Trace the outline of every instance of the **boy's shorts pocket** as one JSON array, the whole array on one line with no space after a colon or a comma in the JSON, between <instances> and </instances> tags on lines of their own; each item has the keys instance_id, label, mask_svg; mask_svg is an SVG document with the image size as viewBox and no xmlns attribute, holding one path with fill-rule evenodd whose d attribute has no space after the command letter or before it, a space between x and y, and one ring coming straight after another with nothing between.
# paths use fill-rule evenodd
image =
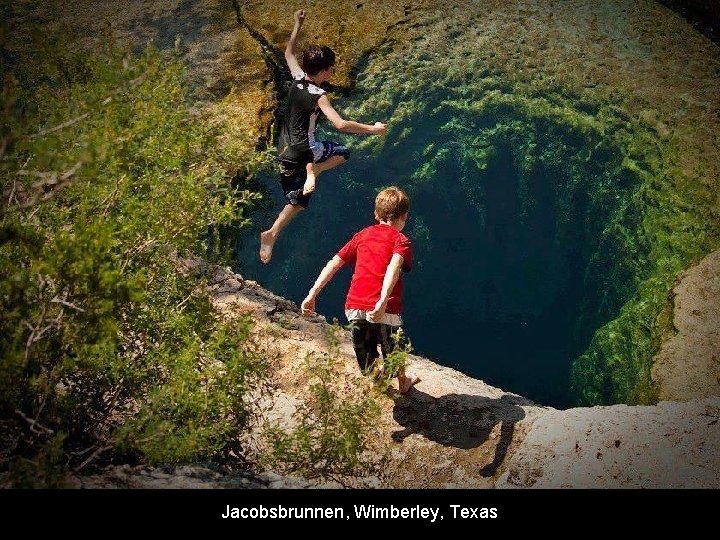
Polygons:
<instances>
[{"instance_id":1,"label":"boy's shorts pocket","mask_svg":"<svg viewBox=\"0 0 720 540\"><path fill-rule=\"evenodd\" d=\"M321 163L334 156L341 156L348 160L350 156L350 151L346 146L330 141L318 141L312 145L312 150L315 163Z\"/></svg>"},{"instance_id":2,"label":"boy's shorts pocket","mask_svg":"<svg viewBox=\"0 0 720 540\"><path fill-rule=\"evenodd\" d=\"M281 172L280 179L283 192L288 203L294 206L298 205L305 209L308 207L312 193L304 195L303 190L306 177L306 172L304 164L301 169L296 168L292 168L285 166L281 162Z\"/></svg>"}]
</instances>

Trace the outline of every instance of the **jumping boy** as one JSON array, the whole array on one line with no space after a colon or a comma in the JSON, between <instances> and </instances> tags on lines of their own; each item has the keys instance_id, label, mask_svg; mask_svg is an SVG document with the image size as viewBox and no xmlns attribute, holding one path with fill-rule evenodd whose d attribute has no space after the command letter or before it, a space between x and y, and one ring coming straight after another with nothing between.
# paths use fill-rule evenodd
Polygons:
<instances>
[{"instance_id":1,"label":"jumping boy","mask_svg":"<svg viewBox=\"0 0 720 540\"><path fill-rule=\"evenodd\" d=\"M379 344L385 358L395 347L394 337L402 325L401 316L403 285L401 278L401 271L410 271L412 263L411 241L401 232L408 218L409 197L397 187L390 187L383 190L377 195L375 203L375 220L380 223L361 230L326 264L301 306L304 315L314 315L317 296L343 265L355 263L355 267L345 305L345 313L352 326L353 345L360 369L364 374L379 356L377 349ZM420 381L419 377L406 373L403 367L398 373L399 392L403 394Z\"/></svg>"},{"instance_id":2,"label":"jumping boy","mask_svg":"<svg viewBox=\"0 0 720 540\"><path fill-rule=\"evenodd\" d=\"M325 115L336 129L343 132L357 134L384 134L387 126L379 121L371 125L343 119L332 106L321 84L329 80L334 71L335 53L327 46L311 45L302 52L302 69L296 57L295 42L305 16L303 9L294 13L295 24L285 50L285 58L293 78L293 83L289 93L278 143L278 156L281 172L281 183L287 202L272 226L260 235L260 258L264 264L270 261L274 244L281 231L302 209L307 208L318 175L345 162L349 156L348 148L333 142L315 140L315 130L320 113Z\"/></svg>"}]
</instances>

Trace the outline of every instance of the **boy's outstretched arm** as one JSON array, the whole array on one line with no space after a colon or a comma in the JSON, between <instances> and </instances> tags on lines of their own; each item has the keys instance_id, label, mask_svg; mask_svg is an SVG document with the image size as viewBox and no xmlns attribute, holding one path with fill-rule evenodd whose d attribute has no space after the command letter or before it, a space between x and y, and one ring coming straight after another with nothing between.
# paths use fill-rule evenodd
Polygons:
<instances>
[{"instance_id":1,"label":"boy's outstretched arm","mask_svg":"<svg viewBox=\"0 0 720 540\"><path fill-rule=\"evenodd\" d=\"M303 315L314 315L315 313L316 298L324 287L329 283L336 273L345 263L338 255L335 255L325 266L319 275L315 283L304 300L301 305L301 311Z\"/></svg>"},{"instance_id":2,"label":"boy's outstretched arm","mask_svg":"<svg viewBox=\"0 0 720 540\"><path fill-rule=\"evenodd\" d=\"M290 37L286 45L285 52L285 58L293 78L303 71L302 70L297 59L296 54L295 44L297 37L297 35L303 23L305 15L304 10L297 10L294 15L295 24Z\"/></svg>"},{"instance_id":3,"label":"boy's outstretched arm","mask_svg":"<svg viewBox=\"0 0 720 540\"><path fill-rule=\"evenodd\" d=\"M348 133L357 134L374 134L381 135L386 132L386 124L379 122L375 122L374 125L364 124L349 120L345 120L341 116L331 105L327 95L322 95L318 101L318 105L324 114L337 130Z\"/></svg>"},{"instance_id":4,"label":"boy's outstretched arm","mask_svg":"<svg viewBox=\"0 0 720 540\"><path fill-rule=\"evenodd\" d=\"M385 312L390 295L401 274L404 259L399 253L394 253L385 273L380 297L374 309L367 314L371 322L377 322L382 318Z\"/></svg>"}]
</instances>

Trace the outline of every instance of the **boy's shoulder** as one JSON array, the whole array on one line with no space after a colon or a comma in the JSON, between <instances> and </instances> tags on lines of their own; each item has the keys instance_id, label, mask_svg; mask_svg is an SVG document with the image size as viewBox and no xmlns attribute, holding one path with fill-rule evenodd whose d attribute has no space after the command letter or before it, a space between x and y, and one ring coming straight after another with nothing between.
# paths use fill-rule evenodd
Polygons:
<instances>
[{"instance_id":1,"label":"boy's shoulder","mask_svg":"<svg viewBox=\"0 0 720 540\"><path fill-rule=\"evenodd\" d=\"M366 237L371 238L380 238L395 242L410 243L409 239L406 235L394 228L387 225L379 224L374 224L361 229L355 236L358 238Z\"/></svg>"},{"instance_id":2,"label":"boy's shoulder","mask_svg":"<svg viewBox=\"0 0 720 540\"><path fill-rule=\"evenodd\" d=\"M403 232L398 231L398 235L395 242L396 246L398 245L403 246L409 250L413 249L412 248L412 242L409 237L402 233Z\"/></svg>"},{"instance_id":3,"label":"boy's shoulder","mask_svg":"<svg viewBox=\"0 0 720 540\"><path fill-rule=\"evenodd\" d=\"M326 93L326 90L319 86L305 79L306 75L304 71L301 70L296 72L291 73L292 79L292 86L302 91L306 91L309 95L320 96Z\"/></svg>"}]
</instances>

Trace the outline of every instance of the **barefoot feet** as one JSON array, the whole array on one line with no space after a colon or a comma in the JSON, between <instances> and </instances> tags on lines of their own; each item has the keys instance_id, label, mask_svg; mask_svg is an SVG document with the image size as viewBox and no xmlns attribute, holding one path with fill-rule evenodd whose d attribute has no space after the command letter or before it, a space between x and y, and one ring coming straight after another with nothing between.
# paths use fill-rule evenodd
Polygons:
<instances>
[{"instance_id":1,"label":"barefoot feet","mask_svg":"<svg viewBox=\"0 0 720 540\"><path fill-rule=\"evenodd\" d=\"M306 180L303 187L303 195L307 195L311 193L315 190L316 174L313 164L308 164L306 167Z\"/></svg>"},{"instance_id":2,"label":"barefoot feet","mask_svg":"<svg viewBox=\"0 0 720 540\"><path fill-rule=\"evenodd\" d=\"M411 374L408 375L401 375L398 377L399 389L400 394L405 394L415 385L422 381L417 375Z\"/></svg>"},{"instance_id":3,"label":"barefoot feet","mask_svg":"<svg viewBox=\"0 0 720 540\"><path fill-rule=\"evenodd\" d=\"M384 374L384 366L382 360L376 360L372 366L370 370L370 375L372 379L376 382L380 382L383 378Z\"/></svg>"},{"instance_id":4,"label":"barefoot feet","mask_svg":"<svg viewBox=\"0 0 720 540\"><path fill-rule=\"evenodd\" d=\"M275 241L276 237L270 230L260 233L260 248L259 255L262 262L266 264L269 262L272 256L272 251Z\"/></svg>"}]
</instances>

